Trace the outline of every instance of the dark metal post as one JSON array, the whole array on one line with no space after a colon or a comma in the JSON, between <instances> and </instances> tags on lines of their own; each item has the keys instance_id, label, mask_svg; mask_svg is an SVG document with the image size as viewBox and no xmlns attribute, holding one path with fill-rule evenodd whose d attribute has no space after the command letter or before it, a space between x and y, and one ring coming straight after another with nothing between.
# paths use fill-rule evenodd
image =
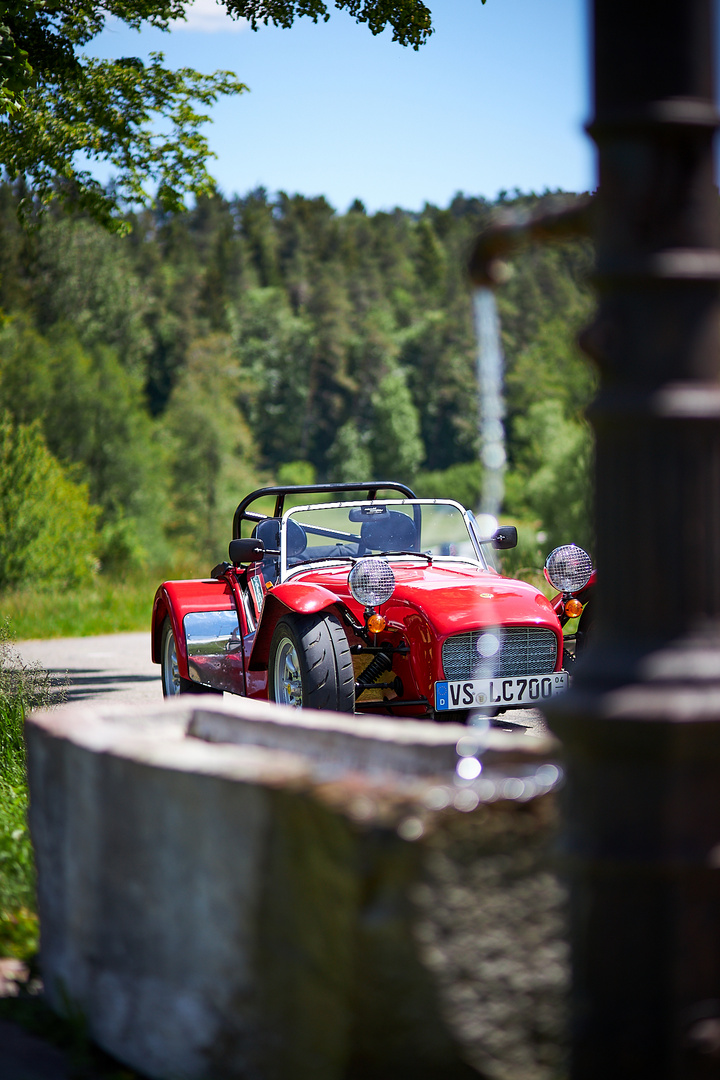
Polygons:
<instances>
[{"instance_id":1,"label":"dark metal post","mask_svg":"<svg viewBox=\"0 0 720 1080\"><path fill-rule=\"evenodd\" d=\"M631 1080L720 1077L720 290L720 217L711 146L718 119L714 105L712 0L594 0L595 117L589 130L599 149L599 193L594 207L600 311L583 344L601 368L601 388L590 415L597 436L596 507L598 586L597 637L579 667L573 690L550 711L551 726L566 744L568 767L564 834L571 889L573 960L573 1079Z\"/></svg>"}]
</instances>

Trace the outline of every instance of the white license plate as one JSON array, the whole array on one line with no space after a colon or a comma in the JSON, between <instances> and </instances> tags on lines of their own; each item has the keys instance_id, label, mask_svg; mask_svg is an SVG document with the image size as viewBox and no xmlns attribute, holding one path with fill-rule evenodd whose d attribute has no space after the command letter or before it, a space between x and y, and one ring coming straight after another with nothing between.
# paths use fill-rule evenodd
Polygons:
<instances>
[{"instance_id":1,"label":"white license plate","mask_svg":"<svg viewBox=\"0 0 720 1080\"><path fill-rule=\"evenodd\" d=\"M511 706L533 706L566 689L568 677L567 672L556 672L543 676L530 676L472 680L466 681L438 681L435 685L435 708L438 712L472 708L505 708Z\"/></svg>"}]
</instances>

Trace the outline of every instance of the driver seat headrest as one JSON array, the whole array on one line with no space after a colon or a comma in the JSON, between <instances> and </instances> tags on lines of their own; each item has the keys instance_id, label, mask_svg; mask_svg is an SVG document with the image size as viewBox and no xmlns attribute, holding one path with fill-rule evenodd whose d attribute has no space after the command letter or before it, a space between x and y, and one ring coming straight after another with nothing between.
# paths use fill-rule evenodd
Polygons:
<instances>
[{"instance_id":1,"label":"driver seat headrest","mask_svg":"<svg viewBox=\"0 0 720 1080\"><path fill-rule=\"evenodd\" d=\"M363 545L374 550L417 550L417 531L413 522L406 514L394 511L389 512L362 523L360 535Z\"/></svg>"}]
</instances>

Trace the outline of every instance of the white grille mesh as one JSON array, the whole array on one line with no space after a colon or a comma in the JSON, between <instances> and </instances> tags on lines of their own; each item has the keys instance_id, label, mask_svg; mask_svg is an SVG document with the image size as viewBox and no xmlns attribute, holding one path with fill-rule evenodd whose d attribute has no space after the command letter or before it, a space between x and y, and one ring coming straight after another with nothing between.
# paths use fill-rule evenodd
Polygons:
<instances>
[{"instance_id":1,"label":"white grille mesh","mask_svg":"<svg viewBox=\"0 0 720 1080\"><path fill-rule=\"evenodd\" d=\"M546 628L506 627L479 630L452 636L445 641L441 650L445 679L452 680L548 674L554 670L557 657L557 639L554 633ZM501 646L495 656L484 658L478 649L478 640L490 632L497 636Z\"/></svg>"},{"instance_id":2,"label":"white grille mesh","mask_svg":"<svg viewBox=\"0 0 720 1080\"><path fill-rule=\"evenodd\" d=\"M395 580L393 572L387 560L381 558L369 557L357 562L349 573L349 587L355 599L366 607L376 607L382 604L393 594L395 587Z\"/></svg>"}]
</instances>

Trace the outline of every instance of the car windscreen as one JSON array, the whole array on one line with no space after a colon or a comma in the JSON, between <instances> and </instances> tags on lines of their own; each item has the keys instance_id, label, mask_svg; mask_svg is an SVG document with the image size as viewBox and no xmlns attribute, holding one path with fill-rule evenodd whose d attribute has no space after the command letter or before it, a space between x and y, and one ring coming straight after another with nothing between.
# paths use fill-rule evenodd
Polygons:
<instances>
[{"instance_id":1,"label":"car windscreen","mask_svg":"<svg viewBox=\"0 0 720 1080\"><path fill-rule=\"evenodd\" d=\"M286 566L290 569L310 562L330 560L350 560L374 555L415 554L420 558L425 555L433 559L458 559L482 562L469 533L464 512L458 505L448 502L402 501L374 501L370 503L350 503L296 508L286 515L285 542Z\"/></svg>"}]
</instances>

